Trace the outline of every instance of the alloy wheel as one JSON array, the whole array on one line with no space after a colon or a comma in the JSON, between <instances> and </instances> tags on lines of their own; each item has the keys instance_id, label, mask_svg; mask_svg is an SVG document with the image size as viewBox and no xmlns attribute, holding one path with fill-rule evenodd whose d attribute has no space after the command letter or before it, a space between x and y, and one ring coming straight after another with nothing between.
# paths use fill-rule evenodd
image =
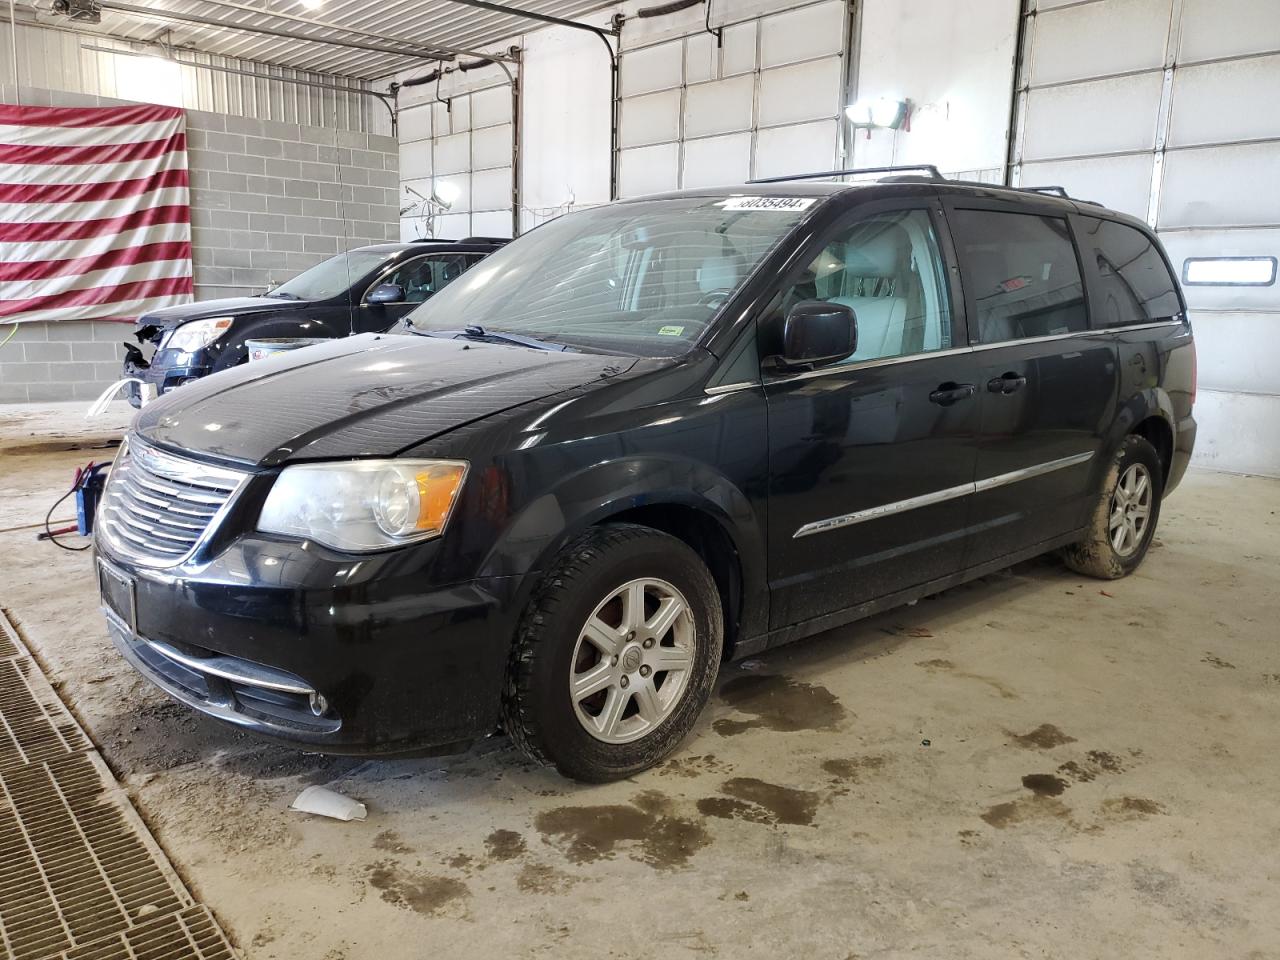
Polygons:
<instances>
[{"instance_id":1,"label":"alloy wheel","mask_svg":"<svg viewBox=\"0 0 1280 960\"><path fill-rule=\"evenodd\" d=\"M653 577L631 580L613 591L598 604L580 631L570 664L569 689L575 713L582 726L596 739L613 744L629 743L643 737L674 712L687 688L694 660L695 625L688 601L671 583Z\"/></svg>"},{"instance_id":2,"label":"alloy wheel","mask_svg":"<svg viewBox=\"0 0 1280 960\"><path fill-rule=\"evenodd\" d=\"M1109 519L1109 533L1112 547L1118 556L1127 557L1136 552L1142 542L1150 518L1153 487L1150 474L1146 466L1140 463L1133 463L1122 475L1113 494Z\"/></svg>"}]
</instances>

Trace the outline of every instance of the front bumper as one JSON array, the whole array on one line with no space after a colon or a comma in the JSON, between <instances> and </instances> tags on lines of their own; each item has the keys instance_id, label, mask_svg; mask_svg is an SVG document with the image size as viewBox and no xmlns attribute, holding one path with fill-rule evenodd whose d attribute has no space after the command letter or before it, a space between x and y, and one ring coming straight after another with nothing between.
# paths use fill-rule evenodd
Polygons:
<instances>
[{"instance_id":1,"label":"front bumper","mask_svg":"<svg viewBox=\"0 0 1280 960\"><path fill-rule=\"evenodd\" d=\"M99 559L130 581L133 610L122 615L103 599L111 640L134 667L169 696L204 713L260 735L323 752L371 755L399 754L462 744L493 732L498 727L501 693L515 620L516 578L495 579L424 589L410 550L364 558L340 557L305 545L248 537L236 541L215 558L160 570L137 567L99 545Z\"/></svg>"},{"instance_id":2,"label":"front bumper","mask_svg":"<svg viewBox=\"0 0 1280 960\"><path fill-rule=\"evenodd\" d=\"M159 396L192 380L202 378L212 372L212 364L204 360L203 351L184 355L190 359L188 363L174 364L171 357L165 357L173 351L158 351L150 364L137 363L126 357L122 366L122 377L138 379L154 387L154 395ZM142 388L139 383L130 382L126 389L126 397L135 408L142 405Z\"/></svg>"}]
</instances>

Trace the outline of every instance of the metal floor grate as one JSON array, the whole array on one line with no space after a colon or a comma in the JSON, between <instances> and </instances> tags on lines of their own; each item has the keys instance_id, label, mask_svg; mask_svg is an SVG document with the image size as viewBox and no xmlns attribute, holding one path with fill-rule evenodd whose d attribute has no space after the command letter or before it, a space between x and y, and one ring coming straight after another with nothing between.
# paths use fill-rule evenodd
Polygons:
<instances>
[{"instance_id":1,"label":"metal floor grate","mask_svg":"<svg viewBox=\"0 0 1280 960\"><path fill-rule=\"evenodd\" d=\"M129 930L102 941L58 955L60 960L234 960L235 956L206 906L196 905L178 912L148 920Z\"/></svg>"},{"instance_id":2,"label":"metal floor grate","mask_svg":"<svg viewBox=\"0 0 1280 960\"><path fill-rule=\"evenodd\" d=\"M91 748L87 738L53 693L41 674L33 684L33 672L39 669L26 657L0 659L0 771L27 764L85 752Z\"/></svg>"},{"instance_id":3,"label":"metal floor grate","mask_svg":"<svg viewBox=\"0 0 1280 960\"><path fill-rule=\"evenodd\" d=\"M19 655L19 650L15 632L4 615L0 612L0 658L6 658Z\"/></svg>"},{"instance_id":4,"label":"metal floor grate","mask_svg":"<svg viewBox=\"0 0 1280 960\"><path fill-rule=\"evenodd\" d=\"M168 960L174 958L225 960L236 956L211 914L191 897L81 729L54 692L7 619L0 612L0 650L13 649L9 656L0 655L0 960L115 960Z\"/></svg>"},{"instance_id":5,"label":"metal floor grate","mask_svg":"<svg viewBox=\"0 0 1280 960\"><path fill-rule=\"evenodd\" d=\"M191 902L140 836L133 823L107 793L98 770L88 756L80 754L0 772L0 938L14 960L44 957L124 929L150 914L177 911Z\"/></svg>"}]
</instances>

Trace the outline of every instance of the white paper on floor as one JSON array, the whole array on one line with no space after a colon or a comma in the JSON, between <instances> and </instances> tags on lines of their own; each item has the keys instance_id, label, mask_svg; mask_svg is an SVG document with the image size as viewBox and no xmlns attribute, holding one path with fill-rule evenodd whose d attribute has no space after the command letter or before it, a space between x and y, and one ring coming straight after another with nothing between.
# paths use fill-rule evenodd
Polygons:
<instances>
[{"instance_id":1,"label":"white paper on floor","mask_svg":"<svg viewBox=\"0 0 1280 960\"><path fill-rule=\"evenodd\" d=\"M291 809L301 812L319 815L343 821L366 820L367 810L364 804L321 786L309 786L300 793L291 805Z\"/></svg>"}]
</instances>

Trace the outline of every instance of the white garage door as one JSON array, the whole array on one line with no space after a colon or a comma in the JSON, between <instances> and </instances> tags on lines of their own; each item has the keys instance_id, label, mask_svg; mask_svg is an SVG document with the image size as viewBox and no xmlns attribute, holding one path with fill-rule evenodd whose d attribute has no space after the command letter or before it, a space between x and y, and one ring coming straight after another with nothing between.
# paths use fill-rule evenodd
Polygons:
<instances>
[{"instance_id":1,"label":"white garage door","mask_svg":"<svg viewBox=\"0 0 1280 960\"><path fill-rule=\"evenodd\" d=\"M1280 52L1280 1L1262 0L1033 0L1034 14L1024 21L1024 69L1014 154L1014 184L1063 184L1073 196L1094 199L1147 220L1156 227L1183 281L1196 332L1199 360L1197 461L1230 470L1280 475L1280 288L1274 267L1280 252Z\"/></svg>"},{"instance_id":2,"label":"white garage door","mask_svg":"<svg viewBox=\"0 0 1280 960\"><path fill-rule=\"evenodd\" d=\"M841 0L827 0L724 26L722 46L706 31L643 46L627 46L624 27L620 87L618 194L624 197L675 189L740 182L756 177L835 168L845 85L844 46L848 28L846 6Z\"/></svg>"},{"instance_id":3,"label":"white garage door","mask_svg":"<svg viewBox=\"0 0 1280 960\"><path fill-rule=\"evenodd\" d=\"M510 85L489 80L470 85L466 76L455 81L451 76L442 81L440 95L448 104L437 101L435 84L402 90L402 106L399 116L400 166L403 205L418 201L410 189L427 198L434 194L450 202L450 209L431 218L423 216L420 203L401 218L401 238L407 240L428 236L451 239L473 236L512 237L513 175L513 117Z\"/></svg>"}]
</instances>

